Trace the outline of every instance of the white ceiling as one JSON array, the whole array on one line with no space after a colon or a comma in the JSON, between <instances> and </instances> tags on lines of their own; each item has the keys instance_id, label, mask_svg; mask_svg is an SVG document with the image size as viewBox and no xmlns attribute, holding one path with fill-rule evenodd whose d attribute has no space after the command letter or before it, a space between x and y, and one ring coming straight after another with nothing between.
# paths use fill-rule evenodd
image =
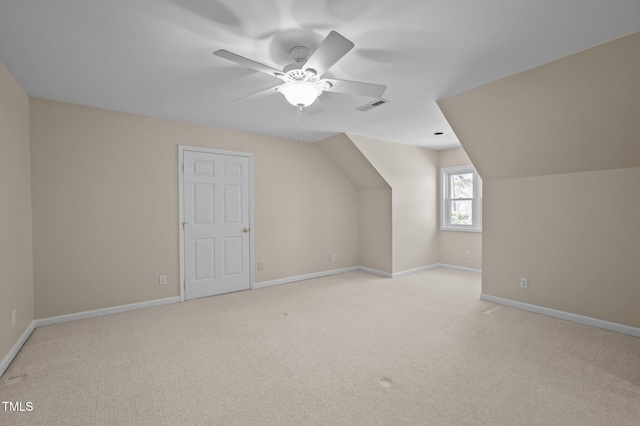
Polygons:
<instances>
[{"instance_id":1,"label":"white ceiling","mask_svg":"<svg viewBox=\"0 0 640 426\"><path fill-rule=\"evenodd\" d=\"M354 42L356 46L324 76L388 85L384 97L392 102L364 113L354 110L372 99L329 92L320 96L326 111L315 115L303 114L300 120L300 140L314 142L343 131L437 150L460 144L434 101L640 30L640 0L209 0L0 0L0 58L29 95L117 110L231 128L292 139L297 139L296 109L279 94L243 103L232 100L279 84L279 80L212 55L213 50L224 49L280 69L292 61L287 50L302 43L314 50L332 29Z\"/></svg>"}]
</instances>

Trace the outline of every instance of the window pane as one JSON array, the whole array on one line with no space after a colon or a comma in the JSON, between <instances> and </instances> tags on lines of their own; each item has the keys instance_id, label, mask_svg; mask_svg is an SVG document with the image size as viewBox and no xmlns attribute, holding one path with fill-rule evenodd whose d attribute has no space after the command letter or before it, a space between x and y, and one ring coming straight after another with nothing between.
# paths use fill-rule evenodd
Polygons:
<instances>
[{"instance_id":1,"label":"window pane","mask_svg":"<svg viewBox=\"0 0 640 426\"><path fill-rule=\"evenodd\" d=\"M472 206L473 200L467 200L459 201L451 200L451 225L473 225L472 210Z\"/></svg>"},{"instance_id":2,"label":"window pane","mask_svg":"<svg viewBox=\"0 0 640 426\"><path fill-rule=\"evenodd\" d=\"M464 198L473 198L473 173L465 173L463 174L457 174L451 175L451 181L452 187L451 194L451 198L455 199Z\"/></svg>"}]
</instances>

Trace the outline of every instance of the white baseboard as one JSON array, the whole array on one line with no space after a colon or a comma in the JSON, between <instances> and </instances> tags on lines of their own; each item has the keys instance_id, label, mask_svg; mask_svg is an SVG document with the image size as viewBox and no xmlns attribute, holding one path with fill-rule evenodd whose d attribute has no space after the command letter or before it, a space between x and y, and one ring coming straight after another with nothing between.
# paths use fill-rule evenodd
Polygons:
<instances>
[{"instance_id":1,"label":"white baseboard","mask_svg":"<svg viewBox=\"0 0 640 426\"><path fill-rule=\"evenodd\" d=\"M480 299L486 301L511 307L549 316L578 323L603 329L633 336L640 337L640 328L630 326L581 315L540 306L484 294L480 294Z\"/></svg>"},{"instance_id":2,"label":"white baseboard","mask_svg":"<svg viewBox=\"0 0 640 426\"><path fill-rule=\"evenodd\" d=\"M63 323L77 320L97 317L141 309L180 302L180 298L178 296L169 298L160 299L94 310L52 317L34 320L27 328L0 364L0 376L2 376L22 347L35 328L45 326Z\"/></svg>"},{"instance_id":3,"label":"white baseboard","mask_svg":"<svg viewBox=\"0 0 640 426\"><path fill-rule=\"evenodd\" d=\"M47 326L57 324L84 319L98 317L118 313L159 306L180 302L179 296L168 298L160 299L124 305L122 305L106 308L58 316L35 320L35 327Z\"/></svg>"},{"instance_id":4,"label":"white baseboard","mask_svg":"<svg viewBox=\"0 0 640 426\"><path fill-rule=\"evenodd\" d=\"M300 281L323 277L326 276L333 275L360 270L360 267L350 267L307 274L279 279L254 283L253 289L257 289L266 287Z\"/></svg>"},{"instance_id":5,"label":"white baseboard","mask_svg":"<svg viewBox=\"0 0 640 426\"><path fill-rule=\"evenodd\" d=\"M392 277L397 277L404 276L424 271L433 269L437 269L441 265L439 264L430 264L432 265L428 265L412 269L399 272L392 273Z\"/></svg>"},{"instance_id":6,"label":"white baseboard","mask_svg":"<svg viewBox=\"0 0 640 426\"><path fill-rule=\"evenodd\" d=\"M382 271L376 269L365 267L359 266L361 267L357 267L357 270L385 277L389 278L393 278L393 274L388 272Z\"/></svg>"},{"instance_id":7,"label":"white baseboard","mask_svg":"<svg viewBox=\"0 0 640 426\"><path fill-rule=\"evenodd\" d=\"M437 265L441 268L456 270L466 272L478 274L482 274L482 270L481 269L477 269L446 264L441 263Z\"/></svg>"},{"instance_id":8,"label":"white baseboard","mask_svg":"<svg viewBox=\"0 0 640 426\"><path fill-rule=\"evenodd\" d=\"M440 268L444 268L474 273L481 274L481 270L437 263L395 273L391 273L371 268L361 266L357 266L339 269L325 271L273 280L254 283L254 289L289 283L343 273L357 271L361 271L389 278L400 277L428 270Z\"/></svg>"},{"instance_id":9,"label":"white baseboard","mask_svg":"<svg viewBox=\"0 0 640 426\"><path fill-rule=\"evenodd\" d=\"M437 263L408 270L392 273L377 270L365 267L358 267L359 270L390 278L400 277L424 271L436 269L443 268L479 274L483 273L481 270L458 266L446 264Z\"/></svg>"},{"instance_id":10,"label":"white baseboard","mask_svg":"<svg viewBox=\"0 0 640 426\"><path fill-rule=\"evenodd\" d=\"M22 334L18 340L9 352L5 357L0 364L0 376L2 376L13 360L20 350L35 328L35 323L36 322L32 321Z\"/></svg>"}]
</instances>

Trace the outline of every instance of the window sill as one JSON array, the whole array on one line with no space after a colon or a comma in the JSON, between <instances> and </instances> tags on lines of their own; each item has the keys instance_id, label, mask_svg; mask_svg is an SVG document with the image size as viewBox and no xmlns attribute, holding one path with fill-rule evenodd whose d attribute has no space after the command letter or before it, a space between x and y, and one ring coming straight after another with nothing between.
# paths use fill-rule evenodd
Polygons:
<instances>
[{"instance_id":1,"label":"window sill","mask_svg":"<svg viewBox=\"0 0 640 426\"><path fill-rule=\"evenodd\" d=\"M443 227L441 227L440 230L443 231L465 232L476 233L482 233L482 229L478 229L468 228L467 229L463 228Z\"/></svg>"}]
</instances>

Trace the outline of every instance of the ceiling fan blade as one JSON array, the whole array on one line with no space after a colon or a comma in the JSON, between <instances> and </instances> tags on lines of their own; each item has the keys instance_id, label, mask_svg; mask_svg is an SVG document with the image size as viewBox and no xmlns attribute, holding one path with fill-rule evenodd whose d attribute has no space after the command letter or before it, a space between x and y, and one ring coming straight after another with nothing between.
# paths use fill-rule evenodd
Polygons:
<instances>
[{"instance_id":1,"label":"ceiling fan blade","mask_svg":"<svg viewBox=\"0 0 640 426\"><path fill-rule=\"evenodd\" d=\"M304 70L311 69L316 70L316 75L320 77L341 58L354 47L354 43L344 37L335 31L331 31L329 34L311 56L304 66Z\"/></svg>"},{"instance_id":2,"label":"ceiling fan blade","mask_svg":"<svg viewBox=\"0 0 640 426\"><path fill-rule=\"evenodd\" d=\"M324 107L320 99L321 98L317 98L312 104L306 107L304 107L304 110L310 115L314 115L320 113L324 111Z\"/></svg>"},{"instance_id":3,"label":"ceiling fan blade","mask_svg":"<svg viewBox=\"0 0 640 426\"><path fill-rule=\"evenodd\" d=\"M332 79L322 79L332 84L332 86L325 91L341 93L352 94L376 98L381 98L386 89L386 86L377 84L342 80Z\"/></svg>"},{"instance_id":4,"label":"ceiling fan blade","mask_svg":"<svg viewBox=\"0 0 640 426\"><path fill-rule=\"evenodd\" d=\"M250 100L252 100L264 97L277 93L280 86L279 84L278 86L272 87L255 93L233 100L236 102L242 102Z\"/></svg>"},{"instance_id":5,"label":"ceiling fan blade","mask_svg":"<svg viewBox=\"0 0 640 426\"><path fill-rule=\"evenodd\" d=\"M286 75L281 71L276 69L260 63L239 55L233 53L226 50L221 49L213 52L214 55L253 69L273 76L281 79L285 79Z\"/></svg>"}]
</instances>

